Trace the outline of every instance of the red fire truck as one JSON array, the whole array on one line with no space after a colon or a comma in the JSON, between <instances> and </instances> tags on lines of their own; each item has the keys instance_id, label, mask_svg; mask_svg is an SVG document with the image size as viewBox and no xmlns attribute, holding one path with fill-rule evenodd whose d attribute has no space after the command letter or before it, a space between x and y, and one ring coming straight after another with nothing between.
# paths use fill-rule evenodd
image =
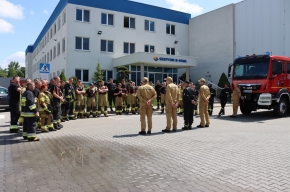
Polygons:
<instances>
[{"instance_id":1,"label":"red fire truck","mask_svg":"<svg viewBox=\"0 0 290 192\"><path fill-rule=\"evenodd\" d=\"M255 55L242 57L235 59L234 63L229 65L228 72L228 77L232 77L232 83L237 83L241 90L242 96L240 102L240 109L243 114L249 114L253 111L257 111L259 109L273 109L275 113L278 117L282 117L286 116L288 111L290 107L290 58L282 56L271 56L267 54L265 55Z\"/></svg>"}]
</instances>

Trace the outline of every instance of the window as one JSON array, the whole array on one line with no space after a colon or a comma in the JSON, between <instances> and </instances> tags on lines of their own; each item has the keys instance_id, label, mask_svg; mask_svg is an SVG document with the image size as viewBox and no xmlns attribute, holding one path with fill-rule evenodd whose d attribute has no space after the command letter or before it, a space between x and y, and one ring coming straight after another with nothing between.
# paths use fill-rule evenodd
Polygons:
<instances>
[{"instance_id":1,"label":"window","mask_svg":"<svg viewBox=\"0 0 290 192\"><path fill-rule=\"evenodd\" d=\"M114 18L113 14L102 13L101 18L101 24L106 25L114 25L113 22L113 18Z\"/></svg>"},{"instance_id":2,"label":"window","mask_svg":"<svg viewBox=\"0 0 290 192\"><path fill-rule=\"evenodd\" d=\"M53 50L53 58L57 57L56 56L56 47L54 45Z\"/></svg>"},{"instance_id":3,"label":"window","mask_svg":"<svg viewBox=\"0 0 290 192\"><path fill-rule=\"evenodd\" d=\"M62 39L62 52L65 52L65 39L66 38Z\"/></svg>"},{"instance_id":4,"label":"window","mask_svg":"<svg viewBox=\"0 0 290 192\"><path fill-rule=\"evenodd\" d=\"M50 39L52 39L52 35L54 34L52 34L53 32L51 27L50 32Z\"/></svg>"},{"instance_id":5,"label":"window","mask_svg":"<svg viewBox=\"0 0 290 192\"><path fill-rule=\"evenodd\" d=\"M44 62L47 63L48 63L46 59L46 54L44 57Z\"/></svg>"},{"instance_id":6,"label":"window","mask_svg":"<svg viewBox=\"0 0 290 192\"><path fill-rule=\"evenodd\" d=\"M135 53L135 43L129 43L125 42L124 45L124 53L126 54L130 54Z\"/></svg>"},{"instance_id":7,"label":"window","mask_svg":"<svg viewBox=\"0 0 290 192\"><path fill-rule=\"evenodd\" d=\"M153 53L155 50L155 46L149 45L145 45L145 52Z\"/></svg>"},{"instance_id":8,"label":"window","mask_svg":"<svg viewBox=\"0 0 290 192\"><path fill-rule=\"evenodd\" d=\"M78 9L76 9L76 20L79 21L86 22L90 22L90 11L86 10Z\"/></svg>"},{"instance_id":9,"label":"window","mask_svg":"<svg viewBox=\"0 0 290 192\"><path fill-rule=\"evenodd\" d=\"M113 80L113 71L103 71L103 80L106 81L110 79L111 77Z\"/></svg>"},{"instance_id":10,"label":"window","mask_svg":"<svg viewBox=\"0 0 290 192\"><path fill-rule=\"evenodd\" d=\"M60 29L61 25L61 18L59 16L58 21L58 31Z\"/></svg>"},{"instance_id":11,"label":"window","mask_svg":"<svg viewBox=\"0 0 290 192\"><path fill-rule=\"evenodd\" d=\"M148 31L154 32L155 30L155 23L153 21L145 20L145 30Z\"/></svg>"},{"instance_id":12,"label":"window","mask_svg":"<svg viewBox=\"0 0 290 192\"><path fill-rule=\"evenodd\" d=\"M67 23L66 22L66 12L63 12L63 24Z\"/></svg>"},{"instance_id":13,"label":"window","mask_svg":"<svg viewBox=\"0 0 290 192\"><path fill-rule=\"evenodd\" d=\"M47 64L49 61L49 52L47 52Z\"/></svg>"},{"instance_id":14,"label":"window","mask_svg":"<svg viewBox=\"0 0 290 192\"><path fill-rule=\"evenodd\" d=\"M4 88L0 88L0 94L8 94L8 90Z\"/></svg>"},{"instance_id":15,"label":"window","mask_svg":"<svg viewBox=\"0 0 290 192\"><path fill-rule=\"evenodd\" d=\"M282 62L280 61L275 60L277 61L272 61L272 74L273 76L278 75L282 73Z\"/></svg>"},{"instance_id":16,"label":"window","mask_svg":"<svg viewBox=\"0 0 290 192\"><path fill-rule=\"evenodd\" d=\"M101 52L107 52L112 53L113 51L113 41L105 40L101 40Z\"/></svg>"},{"instance_id":17,"label":"window","mask_svg":"<svg viewBox=\"0 0 290 192\"><path fill-rule=\"evenodd\" d=\"M135 18L127 17L125 15L124 20L124 27L127 28L131 28L135 29Z\"/></svg>"},{"instance_id":18,"label":"window","mask_svg":"<svg viewBox=\"0 0 290 192\"><path fill-rule=\"evenodd\" d=\"M54 36L56 33L56 22L54 25Z\"/></svg>"},{"instance_id":19,"label":"window","mask_svg":"<svg viewBox=\"0 0 290 192\"><path fill-rule=\"evenodd\" d=\"M80 50L89 50L89 38L77 37L76 38L76 42L75 49Z\"/></svg>"},{"instance_id":20,"label":"window","mask_svg":"<svg viewBox=\"0 0 290 192\"><path fill-rule=\"evenodd\" d=\"M171 48L167 47L166 49L166 53L169 55L175 55L175 48Z\"/></svg>"},{"instance_id":21,"label":"window","mask_svg":"<svg viewBox=\"0 0 290 192\"><path fill-rule=\"evenodd\" d=\"M175 35L175 25L167 24L166 25L166 33L168 34Z\"/></svg>"},{"instance_id":22,"label":"window","mask_svg":"<svg viewBox=\"0 0 290 192\"><path fill-rule=\"evenodd\" d=\"M57 54L59 57L60 53L60 41L57 45Z\"/></svg>"},{"instance_id":23,"label":"window","mask_svg":"<svg viewBox=\"0 0 290 192\"><path fill-rule=\"evenodd\" d=\"M52 48L50 51L50 61L52 61Z\"/></svg>"},{"instance_id":24,"label":"window","mask_svg":"<svg viewBox=\"0 0 290 192\"><path fill-rule=\"evenodd\" d=\"M88 82L89 80L89 70L81 69L75 69L75 75L76 77L84 82Z\"/></svg>"},{"instance_id":25,"label":"window","mask_svg":"<svg viewBox=\"0 0 290 192\"><path fill-rule=\"evenodd\" d=\"M60 75L60 71L58 69L57 74L58 77Z\"/></svg>"},{"instance_id":26,"label":"window","mask_svg":"<svg viewBox=\"0 0 290 192\"><path fill-rule=\"evenodd\" d=\"M290 63L287 64L288 74L290 74Z\"/></svg>"}]
</instances>

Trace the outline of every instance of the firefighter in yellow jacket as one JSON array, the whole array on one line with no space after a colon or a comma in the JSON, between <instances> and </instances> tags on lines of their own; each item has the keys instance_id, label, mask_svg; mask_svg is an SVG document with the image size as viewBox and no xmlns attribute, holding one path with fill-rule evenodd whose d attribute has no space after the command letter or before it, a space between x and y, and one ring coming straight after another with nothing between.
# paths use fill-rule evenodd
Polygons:
<instances>
[{"instance_id":1,"label":"firefighter in yellow jacket","mask_svg":"<svg viewBox=\"0 0 290 192\"><path fill-rule=\"evenodd\" d=\"M233 106L233 115L230 117L235 118L236 118L238 109L241 96L241 92L239 88L237 83L235 83L233 84L234 88L232 96Z\"/></svg>"},{"instance_id":2,"label":"firefighter in yellow jacket","mask_svg":"<svg viewBox=\"0 0 290 192\"><path fill-rule=\"evenodd\" d=\"M83 85L82 84L81 80L78 80L75 90L76 94L76 105L75 110L74 114L75 112L75 117L78 118L84 118L84 108L85 106L84 101L85 89Z\"/></svg>"},{"instance_id":3,"label":"firefighter in yellow jacket","mask_svg":"<svg viewBox=\"0 0 290 192\"><path fill-rule=\"evenodd\" d=\"M107 94L108 90L107 86L104 85L104 81L101 81L100 84L98 91L99 96L98 97L98 109L97 116L100 117L101 115L102 106L104 109L104 116L107 117L108 117L107 104Z\"/></svg>"},{"instance_id":4,"label":"firefighter in yellow jacket","mask_svg":"<svg viewBox=\"0 0 290 192\"><path fill-rule=\"evenodd\" d=\"M98 90L96 86L95 88L95 84L92 82L91 84L90 82L90 86L86 91L87 101L87 105L86 116L88 119L92 113L93 118L94 116L95 118L97 114L96 103L96 98L97 92Z\"/></svg>"},{"instance_id":5,"label":"firefighter in yellow jacket","mask_svg":"<svg viewBox=\"0 0 290 192\"><path fill-rule=\"evenodd\" d=\"M207 85L205 85L205 79L201 78L199 81L200 87L201 85L199 92L199 109L201 122L200 125L196 126L199 128L209 127L210 122L209 117L208 111L208 107L210 96L211 96L210 91Z\"/></svg>"},{"instance_id":6,"label":"firefighter in yellow jacket","mask_svg":"<svg viewBox=\"0 0 290 192\"><path fill-rule=\"evenodd\" d=\"M24 83L20 93L20 113L21 111L21 104L22 94L26 91L26 87L27 83L32 82L31 79L27 78L25 79L25 83ZM19 120L18 118L18 122L21 126L23 123L23 118L20 114Z\"/></svg>"},{"instance_id":7,"label":"firefighter in yellow jacket","mask_svg":"<svg viewBox=\"0 0 290 192\"><path fill-rule=\"evenodd\" d=\"M45 84L41 86L41 91L38 97L39 109L39 114L41 118L41 132L57 131L54 128L52 120L52 113L53 109L51 103L52 98L53 98L52 94L48 91L48 88L46 84ZM47 121L47 122L44 121L48 120Z\"/></svg>"},{"instance_id":8,"label":"firefighter in yellow jacket","mask_svg":"<svg viewBox=\"0 0 290 192\"><path fill-rule=\"evenodd\" d=\"M143 85L138 88L137 95L140 101L140 112L141 128L141 132L138 133L142 135L145 134L146 134L146 115L147 117L148 125L148 129L147 134L151 134L152 126L152 120L153 108L153 104L152 104L157 95L155 90L152 86L148 84L148 78L144 77L142 83L143 81Z\"/></svg>"}]
</instances>

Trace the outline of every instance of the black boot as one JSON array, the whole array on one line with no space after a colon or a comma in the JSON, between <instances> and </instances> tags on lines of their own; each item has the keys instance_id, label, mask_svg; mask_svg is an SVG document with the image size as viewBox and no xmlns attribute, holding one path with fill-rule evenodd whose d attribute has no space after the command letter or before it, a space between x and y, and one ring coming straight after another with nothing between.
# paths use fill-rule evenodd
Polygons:
<instances>
[{"instance_id":1,"label":"black boot","mask_svg":"<svg viewBox=\"0 0 290 192\"><path fill-rule=\"evenodd\" d=\"M53 124L54 129L58 130L62 129L58 127L56 123Z\"/></svg>"},{"instance_id":2,"label":"black boot","mask_svg":"<svg viewBox=\"0 0 290 192\"><path fill-rule=\"evenodd\" d=\"M59 123L57 123L57 125L60 129L63 128L63 127L64 126Z\"/></svg>"}]
</instances>

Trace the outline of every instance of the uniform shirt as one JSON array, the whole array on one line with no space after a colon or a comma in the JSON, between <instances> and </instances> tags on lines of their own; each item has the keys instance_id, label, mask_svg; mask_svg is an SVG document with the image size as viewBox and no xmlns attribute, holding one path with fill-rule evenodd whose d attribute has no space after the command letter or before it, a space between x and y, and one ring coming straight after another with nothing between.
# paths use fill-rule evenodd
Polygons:
<instances>
[{"instance_id":1,"label":"uniform shirt","mask_svg":"<svg viewBox=\"0 0 290 192\"><path fill-rule=\"evenodd\" d=\"M33 117L36 115L34 114L38 112L38 110L36 104L36 100L34 95L32 91L28 89L23 93L22 98L22 110L21 115L24 117Z\"/></svg>"},{"instance_id":2,"label":"uniform shirt","mask_svg":"<svg viewBox=\"0 0 290 192\"><path fill-rule=\"evenodd\" d=\"M139 99L140 102L140 106L142 106L146 105L145 101L149 100L153 101L153 100L156 96L156 92L154 88L148 84L144 84L146 85L143 85L138 88L137 95ZM151 104L152 106L152 101Z\"/></svg>"},{"instance_id":3,"label":"uniform shirt","mask_svg":"<svg viewBox=\"0 0 290 192\"><path fill-rule=\"evenodd\" d=\"M18 103L20 100L20 92L17 91L18 87L19 88L18 84L12 83L11 83L8 89L9 99L9 103Z\"/></svg>"},{"instance_id":4,"label":"uniform shirt","mask_svg":"<svg viewBox=\"0 0 290 192\"><path fill-rule=\"evenodd\" d=\"M231 92L232 91L228 88L224 88L221 92L220 96L220 100L225 101L227 101L228 98Z\"/></svg>"},{"instance_id":5,"label":"uniform shirt","mask_svg":"<svg viewBox=\"0 0 290 192\"><path fill-rule=\"evenodd\" d=\"M48 95L51 95L50 92L47 92L41 91L38 97L39 107L39 111L51 110L50 103L50 96Z\"/></svg>"},{"instance_id":6,"label":"uniform shirt","mask_svg":"<svg viewBox=\"0 0 290 192\"><path fill-rule=\"evenodd\" d=\"M128 93L131 94L135 93L135 87L129 86L128 89Z\"/></svg>"},{"instance_id":7,"label":"uniform shirt","mask_svg":"<svg viewBox=\"0 0 290 192\"><path fill-rule=\"evenodd\" d=\"M241 96L241 92L239 88L238 87L234 89L232 96L232 100L235 101L239 101Z\"/></svg>"},{"instance_id":8,"label":"uniform shirt","mask_svg":"<svg viewBox=\"0 0 290 192\"><path fill-rule=\"evenodd\" d=\"M121 88L126 92L128 90L128 86L126 84L122 84Z\"/></svg>"},{"instance_id":9,"label":"uniform shirt","mask_svg":"<svg viewBox=\"0 0 290 192\"><path fill-rule=\"evenodd\" d=\"M210 91L208 87L209 86L203 85L200 87L199 94L200 102L204 102L207 103L207 102L210 98Z\"/></svg>"},{"instance_id":10,"label":"uniform shirt","mask_svg":"<svg viewBox=\"0 0 290 192\"><path fill-rule=\"evenodd\" d=\"M210 88L210 93L211 95L210 100L214 100L214 99L216 95L216 91L212 88Z\"/></svg>"},{"instance_id":11,"label":"uniform shirt","mask_svg":"<svg viewBox=\"0 0 290 192\"><path fill-rule=\"evenodd\" d=\"M110 84L112 83L108 83L107 85L108 91L109 94L113 95L115 91L116 87L116 84L114 83Z\"/></svg>"},{"instance_id":12,"label":"uniform shirt","mask_svg":"<svg viewBox=\"0 0 290 192\"><path fill-rule=\"evenodd\" d=\"M159 84L158 86L158 83L155 87L155 92L156 90L157 95L160 95L160 88L163 86Z\"/></svg>"},{"instance_id":13,"label":"uniform shirt","mask_svg":"<svg viewBox=\"0 0 290 192\"><path fill-rule=\"evenodd\" d=\"M53 95L53 91L54 92L59 96L60 96L60 88L59 87L55 85L51 85L50 87L50 91L52 95ZM60 103L60 99L53 96L53 101L53 103Z\"/></svg>"},{"instance_id":14,"label":"uniform shirt","mask_svg":"<svg viewBox=\"0 0 290 192\"><path fill-rule=\"evenodd\" d=\"M66 100L69 102L75 100L74 92L75 92L74 86L69 84L66 84L65 86L65 90Z\"/></svg>"},{"instance_id":15,"label":"uniform shirt","mask_svg":"<svg viewBox=\"0 0 290 192\"><path fill-rule=\"evenodd\" d=\"M37 88L36 87L33 91L34 94L37 99L40 93L40 90Z\"/></svg>"},{"instance_id":16,"label":"uniform shirt","mask_svg":"<svg viewBox=\"0 0 290 192\"><path fill-rule=\"evenodd\" d=\"M177 103L179 100L180 96L180 92L178 86L172 83L170 84L168 84L166 88L166 104L168 105L172 105L172 103Z\"/></svg>"},{"instance_id":17,"label":"uniform shirt","mask_svg":"<svg viewBox=\"0 0 290 192\"><path fill-rule=\"evenodd\" d=\"M84 86L80 85L82 86L78 86L77 84L76 89L76 90L81 91L85 90L84 89Z\"/></svg>"},{"instance_id":18,"label":"uniform shirt","mask_svg":"<svg viewBox=\"0 0 290 192\"><path fill-rule=\"evenodd\" d=\"M187 89L183 89L183 96L182 94L183 102L185 107L188 105L193 105L192 102L192 101L196 101L197 99L195 94L193 90L194 89L192 89L189 87L185 88Z\"/></svg>"},{"instance_id":19,"label":"uniform shirt","mask_svg":"<svg viewBox=\"0 0 290 192\"><path fill-rule=\"evenodd\" d=\"M103 87L99 87L99 90L108 89L106 86L101 86ZM106 95L107 92L102 92L104 93L99 92L100 95Z\"/></svg>"},{"instance_id":20,"label":"uniform shirt","mask_svg":"<svg viewBox=\"0 0 290 192\"><path fill-rule=\"evenodd\" d=\"M121 93L116 96L118 97L122 97L122 93L125 93L124 92L125 91L121 88L122 89L116 88L114 92L114 93L119 93L121 91L123 92Z\"/></svg>"},{"instance_id":21,"label":"uniform shirt","mask_svg":"<svg viewBox=\"0 0 290 192\"><path fill-rule=\"evenodd\" d=\"M166 94L166 87L161 87L159 90L160 94Z\"/></svg>"},{"instance_id":22,"label":"uniform shirt","mask_svg":"<svg viewBox=\"0 0 290 192\"><path fill-rule=\"evenodd\" d=\"M86 94L88 98L91 98L96 96L97 92L97 88L95 87L92 89L90 88L86 90Z\"/></svg>"}]
</instances>

